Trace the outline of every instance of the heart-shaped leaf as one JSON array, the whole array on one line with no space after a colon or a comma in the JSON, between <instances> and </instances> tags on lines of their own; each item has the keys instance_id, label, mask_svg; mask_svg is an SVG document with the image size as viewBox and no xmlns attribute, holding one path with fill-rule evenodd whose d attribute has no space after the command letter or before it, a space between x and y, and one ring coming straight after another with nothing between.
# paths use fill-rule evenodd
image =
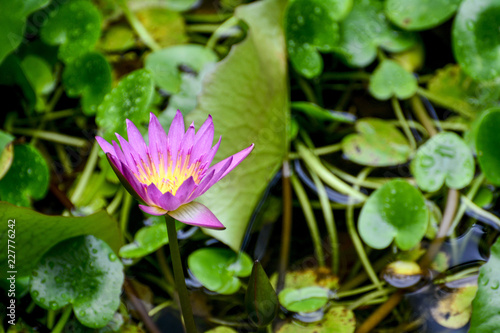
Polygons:
<instances>
[{"instance_id":1,"label":"heart-shaped leaf","mask_svg":"<svg viewBox=\"0 0 500 333\"><path fill-rule=\"evenodd\" d=\"M107 242L115 252L119 250L121 244L120 233L116 221L103 211L89 216L79 217L47 216L28 209L14 206L7 203L0 202L0 217L5 221L15 219L16 223L15 227L16 231L16 265L17 271L20 276L29 274L32 268L46 251L56 244L71 237L87 234L93 235ZM0 278L4 278L7 271L7 250L3 253L0 253ZM8 224L6 223L0 225L0 240L3 244L7 244L7 228Z\"/></svg>"},{"instance_id":2,"label":"heart-shaped leaf","mask_svg":"<svg viewBox=\"0 0 500 333\"><path fill-rule=\"evenodd\" d=\"M388 166L401 164L407 161L411 153L411 149L406 139L400 131L393 125L383 120L374 118L364 118L356 122L356 129L359 134L351 134L345 137L342 141L342 147L344 155L350 160L363 165L378 166Z\"/></svg>"},{"instance_id":3,"label":"heart-shaped leaf","mask_svg":"<svg viewBox=\"0 0 500 333\"><path fill-rule=\"evenodd\" d=\"M245 296L245 306L249 319L258 327L264 327L270 324L276 316L278 310L279 304L277 295L259 261L255 261L249 280L248 287Z\"/></svg>"},{"instance_id":4,"label":"heart-shaped leaf","mask_svg":"<svg viewBox=\"0 0 500 333\"><path fill-rule=\"evenodd\" d=\"M441 326L452 329L459 329L467 325L471 317L472 308L471 304L476 294L478 287L474 283L456 289L442 298L438 300L437 304L431 308L430 312L433 318ZM477 332L472 330L469 332Z\"/></svg>"},{"instance_id":5,"label":"heart-shaped leaf","mask_svg":"<svg viewBox=\"0 0 500 333\"><path fill-rule=\"evenodd\" d=\"M418 150L414 159L411 164L411 170L419 187L425 191L432 192L439 190L445 182L449 188L460 189L468 185L473 180L475 168L474 158L469 148L462 138L456 134L451 132L441 132L430 139L423 145Z\"/></svg>"},{"instance_id":6,"label":"heart-shaped leaf","mask_svg":"<svg viewBox=\"0 0 500 333\"><path fill-rule=\"evenodd\" d=\"M496 185L500 185L500 157L498 149L498 143L500 139L500 131L498 130L500 125L500 108L493 108L486 111L479 121L479 122L476 132L475 142L478 161L482 171L489 181Z\"/></svg>"},{"instance_id":7,"label":"heart-shaped leaf","mask_svg":"<svg viewBox=\"0 0 500 333\"><path fill-rule=\"evenodd\" d=\"M66 88L67 95L71 97L77 97L82 94L81 104L83 112L88 115L93 115L97 112L97 108L103 100L105 95L110 91L112 79L111 76L111 67L105 58L100 53L90 52L76 59L65 67L63 74L63 82Z\"/></svg>"},{"instance_id":8,"label":"heart-shaped leaf","mask_svg":"<svg viewBox=\"0 0 500 333\"><path fill-rule=\"evenodd\" d=\"M24 33L26 26L26 18L33 12L46 5L51 1L47 0L10 0L0 2L0 64L6 56L20 45L24 38Z\"/></svg>"},{"instance_id":9,"label":"heart-shaped leaf","mask_svg":"<svg viewBox=\"0 0 500 333\"><path fill-rule=\"evenodd\" d=\"M276 333L353 333L356 328L356 321L353 312L344 307L338 306L333 306L325 314L320 322L308 325L293 323L285 323Z\"/></svg>"},{"instance_id":10,"label":"heart-shaped leaf","mask_svg":"<svg viewBox=\"0 0 500 333\"><path fill-rule=\"evenodd\" d=\"M41 35L42 40L48 44L53 45L60 45L58 57L65 62L69 62L93 49L99 39L101 30L101 19L99 11L91 2L83 0L76 0L67 2L60 6L52 17L42 26Z\"/></svg>"},{"instance_id":11,"label":"heart-shaped leaf","mask_svg":"<svg viewBox=\"0 0 500 333\"><path fill-rule=\"evenodd\" d=\"M55 79L50 66L43 58L32 55L28 55L20 63L22 69L36 96L36 100L35 111L41 111L45 110L45 95L50 94L55 86Z\"/></svg>"},{"instance_id":12,"label":"heart-shaped leaf","mask_svg":"<svg viewBox=\"0 0 500 333\"><path fill-rule=\"evenodd\" d=\"M38 305L46 309L56 310L72 303L74 314L80 322L86 326L94 328L104 327L112 318L120 303L121 288L124 281L123 266L109 246L103 241L92 236L82 236L75 238L69 239L56 245L44 255L32 273L30 284L30 292L33 299Z\"/></svg>"},{"instance_id":13,"label":"heart-shaped leaf","mask_svg":"<svg viewBox=\"0 0 500 333\"><path fill-rule=\"evenodd\" d=\"M498 238L491 248L490 256L487 263L481 267L478 279L478 288L477 293L472 303L472 312L470 328L470 333L487 333L496 331L500 324L500 282L499 278L500 274L500 240Z\"/></svg>"},{"instance_id":14,"label":"heart-shaped leaf","mask_svg":"<svg viewBox=\"0 0 500 333\"><path fill-rule=\"evenodd\" d=\"M396 245L402 250L408 250L415 246L421 241L425 234L427 228L429 215L424 198L418 190L403 180L394 180L385 184L370 195L363 207L360 214L358 222L358 227L360 235L364 242L371 247L377 249L382 249L388 247L394 239Z\"/></svg>"},{"instance_id":15,"label":"heart-shaped leaf","mask_svg":"<svg viewBox=\"0 0 500 333\"><path fill-rule=\"evenodd\" d=\"M498 25L498 19L500 16L500 7L497 0L464 0L461 5L454 21L452 33L454 54L457 61L468 75L477 80L484 80L496 78L500 73L500 42L497 35Z\"/></svg>"},{"instance_id":16,"label":"heart-shaped leaf","mask_svg":"<svg viewBox=\"0 0 500 333\"><path fill-rule=\"evenodd\" d=\"M400 99L405 99L415 95L417 88L417 81L415 77L396 62L392 60L384 60L379 65L374 72L370 79L369 88L370 93L376 98L380 100L386 100L394 96Z\"/></svg>"},{"instance_id":17,"label":"heart-shaped leaf","mask_svg":"<svg viewBox=\"0 0 500 333\"><path fill-rule=\"evenodd\" d=\"M103 138L109 142L116 140L115 133L119 134L126 138L126 118L137 124L146 123L149 118L149 112L148 107L152 98L154 89L153 82L151 75L147 70L141 69L131 73L121 80L115 88L105 96L102 104L98 107L98 111L96 117L96 122L103 133Z\"/></svg>"},{"instance_id":18,"label":"heart-shaped leaf","mask_svg":"<svg viewBox=\"0 0 500 333\"><path fill-rule=\"evenodd\" d=\"M157 2L158 6L148 6L143 9L135 11L134 14L151 36L157 43L162 48L185 43L187 42L188 38L186 34L186 26L183 16L179 13L165 8L168 2Z\"/></svg>"},{"instance_id":19,"label":"heart-shaped leaf","mask_svg":"<svg viewBox=\"0 0 500 333\"><path fill-rule=\"evenodd\" d=\"M31 203L31 198L36 200L41 199L46 195L49 184L49 170L46 162L37 149L30 145L14 145L14 159L11 166L5 175L0 181L0 199L16 205L29 207Z\"/></svg>"},{"instance_id":20,"label":"heart-shaped leaf","mask_svg":"<svg viewBox=\"0 0 500 333\"><path fill-rule=\"evenodd\" d=\"M385 12L388 17L393 23L402 28L408 30L423 30L432 28L448 20L456 11L462 0L387 0L385 3Z\"/></svg>"},{"instance_id":21,"label":"heart-shaped leaf","mask_svg":"<svg viewBox=\"0 0 500 333\"><path fill-rule=\"evenodd\" d=\"M279 298L280 304L290 311L295 312L313 312L325 306L328 301L329 295L329 291L323 288L315 286L310 286L299 289L287 288L282 290L279 294Z\"/></svg>"},{"instance_id":22,"label":"heart-shaped leaf","mask_svg":"<svg viewBox=\"0 0 500 333\"><path fill-rule=\"evenodd\" d=\"M340 45L338 51L341 58L349 65L355 67L363 67L369 65L376 58L377 50L379 46L391 52L400 52L409 48L414 45L417 39L415 34L411 32L397 30L393 28L385 16L383 2L378 0L355 0L354 5L349 15L340 24Z\"/></svg>"},{"instance_id":23,"label":"heart-shaped leaf","mask_svg":"<svg viewBox=\"0 0 500 333\"><path fill-rule=\"evenodd\" d=\"M336 21L335 12L328 4L331 0L324 1L316 0L293 0L289 4L285 13L285 28L287 48L290 59L293 66L299 73L308 78L314 77L320 74L323 68L323 62L321 56L318 51L329 52L338 44L339 38L338 25ZM348 1L335 1L346 3Z\"/></svg>"},{"instance_id":24,"label":"heart-shaped leaf","mask_svg":"<svg viewBox=\"0 0 500 333\"><path fill-rule=\"evenodd\" d=\"M191 71L200 72L204 66L210 63L215 63L217 60L217 55L211 50L201 46L192 44L194 45L182 45L174 46L154 52L148 55L145 62L145 66L150 72L157 86L169 93L173 94L178 93L181 86L181 66L187 66Z\"/></svg>"},{"instance_id":25,"label":"heart-shaped leaf","mask_svg":"<svg viewBox=\"0 0 500 333\"><path fill-rule=\"evenodd\" d=\"M211 187L200 199L218 218L226 227L224 231L202 230L215 238L223 242L235 250L239 249L252 213L267 185L281 165L287 150L287 132L289 117L286 59L283 33L280 22L285 4L279 0L265 0L238 7L235 15L249 24L249 33L244 41L233 47L228 56L216 65L214 72L206 76L201 94L198 98L198 107L188 115L190 121L194 120L196 124L202 124L208 113L212 115L215 126L215 138L222 134L222 142L214 160L216 163L255 142L255 147L251 155L220 182Z\"/></svg>"},{"instance_id":26,"label":"heart-shaped leaf","mask_svg":"<svg viewBox=\"0 0 500 333\"><path fill-rule=\"evenodd\" d=\"M14 139L14 137L8 133L4 132L0 130L0 181L9 169L12 163L13 159L13 146L12 142Z\"/></svg>"},{"instance_id":27,"label":"heart-shaped leaf","mask_svg":"<svg viewBox=\"0 0 500 333\"><path fill-rule=\"evenodd\" d=\"M241 283L238 277L246 277L250 275L252 268L252 261L248 255L242 252L238 254L229 249L217 248L203 248L192 253L188 258L188 266L193 275L206 288L221 294L229 295L238 291L241 286Z\"/></svg>"}]
</instances>

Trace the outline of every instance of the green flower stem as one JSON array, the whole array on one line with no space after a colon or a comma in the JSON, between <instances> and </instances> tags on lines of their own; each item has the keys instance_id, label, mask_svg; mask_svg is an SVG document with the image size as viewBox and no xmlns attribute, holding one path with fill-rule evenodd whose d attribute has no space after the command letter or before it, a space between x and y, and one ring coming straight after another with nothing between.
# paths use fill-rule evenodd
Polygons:
<instances>
[{"instance_id":1,"label":"green flower stem","mask_svg":"<svg viewBox=\"0 0 500 333\"><path fill-rule=\"evenodd\" d=\"M186 333L197 333L193 316L190 302L188 292L186 287L182 264L177 237L177 231L175 225L175 221L165 216L169 241L169 245L170 249L176 287L179 297L180 305L186 331Z\"/></svg>"},{"instance_id":2,"label":"green flower stem","mask_svg":"<svg viewBox=\"0 0 500 333\"><path fill-rule=\"evenodd\" d=\"M418 120L420 121L431 137L437 134L437 131L424 106L419 96L413 96L410 101L412 106L413 112Z\"/></svg>"},{"instance_id":3,"label":"green flower stem","mask_svg":"<svg viewBox=\"0 0 500 333\"><path fill-rule=\"evenodd\" d=\"M56 313L55 310L49 309L47 312L47 328L52 329L54 325Z\"/></svg>"},{"instance_id":4,"label":"green flower stem","mask_svg":"<svg viewBox=\"0 0 500 333\"><path fill-rule=\"evenodd\" d=\"M35 129L13 128L11 130L12 133L17 134L31 136L34 138L39 138L44 140L62 144L76 147L83 148L87 147L89 143L87 140L54 132L47 131Z\"/></svg>"},{"instance_id":5,"label":"green flower stem","mask_svg":"<svg viewBox=\"0 0 500 333\"><path fill-rule=\"evenodd\" d=\"M362 201L366 199L365 195L354 189L331 173L322 163L318 157L311 151L302 144L298 143L297 148L298 153L302 160L306 163L308 167L318 175L327 185L340 192L344 194L348 195L357 200Z\"/></svg>"},{"instance_id":6,"label":"green flower stem","mask_svg":"<svg viewBox=\"0 0 500 333\"><path fill-rule=\"evenodd\" d=\"M349 202L346 213L346 221L348 232L355 247L357 253L368 276L374 285L376 285L379 290L382 290L382 284L374 270L366 253L362 242L357 232L354 221L354 206ZM371 171L371 168L364 168L359 174L357 178L359 182L363 181ZM354 185L355 190L359 188L358 181ZM350 201L353 200L350 197Z\"/></svg>"},{"instance_id":7,"label":"green flower stem","mask_svg":"<svg viewBox=\"0 0 500 333\"><path fill-rule=\"evenodd\" d=\"M340 178L347 182L352 183L356 183L363 187L374 189L378 189L384 184L391 180L387 178L382 178L376 179L372 178L371 180L367 178L366 180L360 181L354 176L328 163L329 162L324 162L325 166L333 173L337 175Z\"/></svg>"},{"instance_id":8,"label":"green flower stem","mask_svg":"<svg viewBox=\"0 0 500 333\"><path fill-rule=\"evenodd\" d=\"M295 192L300 203L308 225L311 235L312 240L314 245L316 256L318 260L319 266L323 267L325 264L324 255L321 243L321 239L319 233L316 220L313 211L306 193L300 182L294 174L290 178L292 186Z\"/></svg>"},{"instance_id":9,"label":"green flower stem","mask_svg":"<svg viewBox=\"0 0 500 333\"><path fill-rule=\"evenodd\" d=\"M348 308L351 310L353 310L361 306L367 304L365 303L369 301L377 298L382 296L386 296L391 292L393 291L390 289L386 289L376 290L370 293L363 296L352 303L350 305Z\"/></svg>"},{"instance_id":10,"label":"green flower stem","mask_svg":"<svg viewBox=\"0 0 500 333\"><path fill-rule=\"evenodd\" d=\"M57 323L55 327L53 328L52 333L61 333L64 328L67 322L71 315L72 311L72 307L73 306L69 305L65 307L62 314Z\"/></svg>"},{"instance_id":11,"label":"green flower stem","mask_svg":"<svg viewBox=\"0 0 500 333\"><path fill-rule=\"evenodd\" d=\"M334 275L338 275L339 269L339 263L340 259L339 252L339 246L337 232L335 224L333 212L331 206L330 208L330 203L325 187L319 178L315 173L310 171L311 176L315 184L323 213L325 222L329 236L331 245L331 249L332 271Z\"/></svg>"},{"instance_id":12,"label":"green flower stem","mask_svg":"<svg viewBox=\"0 0 500 333\"><path fill-rule=\"evenodd\" d=\"M394 96L391 100L394 111L402 127L403 131L409 140L410 146L414 151L417 147L415 139L410 129L410 127L402 111L401 107L397 98Z\"/></svg>"},{"instance_id":13,"label":"green flower stem","mask_svg":"<svg viewBox=\"0 0 500 333\"><path fill-rule=\"evenodd\" d=\"M337 144L328 145L326 146L312 149L312 150L316 156L326 155L340 151L342 149L342 145L341 143L337 143ZM293 153L289 153L289 159L294 159L299 158L299 154L297 153L291 152Z\"/></svg>"},{"instance_id":14,"label":"green flower stem","mask_svg":"<svg viewBox=\"0 0 500 333\"><path fill-rule=\"evenodd\" d=\"M77 185L70 198L70 202L74 203L79 201L88 183L97 163L99 147L96 142L94 143L84 169Z\"/></svg>"},{"instance_id":15,"label":"green flower stem","mask_svg":"<svg viewBox=\"0 0 500 333\"><path fill-rule=\"evenodd\" d=\"M282 189L283 204L282 227L280 257L278 273L278 281L276 291L278 292L284 288L286 272L288 265L291 239L292 223L292 191L290 181L290 177L291 173L290 169L289 160L284 160L282 168Z\"/></svg>"},{"instance_id":16,"label":"green flower stem","mask_svg":"<svg viewBox=\"0 0 500 333\"><path fill-rule=\"evenodd\" d=\"M141 39L151 50L156 51L161 48L152 37L147 30L137 18L130 9L127 4L127 0L119 0L117 1L123 12L126 18L134 30Z\"/></svg>"},{"instance_id":17,"label":"green flower stem","mask_svg":"<svg viewBox=\"0 0 500 333\"><path fill-rule=\"evenodd\" d=\"M461 104L459 108L453 100L451 100L444 96L441 96L423 88L419 87L417 91L418 94L426 98L432 102L454 111L463 116L469 119L475 119L475 111L469 108L465 108Z\"/></svg>"}]
</instances>

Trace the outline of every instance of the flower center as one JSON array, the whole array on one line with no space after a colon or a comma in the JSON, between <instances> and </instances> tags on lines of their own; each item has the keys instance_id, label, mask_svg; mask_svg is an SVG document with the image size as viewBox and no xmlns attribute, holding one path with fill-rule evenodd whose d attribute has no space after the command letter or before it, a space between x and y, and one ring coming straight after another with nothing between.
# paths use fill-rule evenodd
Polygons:
<instances>
[{"instance_id":1,"label":"flower center","mask_svg":"<svg viewBox=\"0 0 500 333\"><path fill-rule=\"evenodd\" d=\"M197 185L201 178L200 162L198 161L190 164L190 155L179 155L174 167L171 157L167 159L167 166L165 166L165 161L161 153L159 155L159 162L157 166L148 154L149 164L141 159L141 164L137 164L138 174L134 174L140 182L149 186L152 182L162 193L170 192L175 195L179 187L191 176Z\"/></svg>"}]
</instances>

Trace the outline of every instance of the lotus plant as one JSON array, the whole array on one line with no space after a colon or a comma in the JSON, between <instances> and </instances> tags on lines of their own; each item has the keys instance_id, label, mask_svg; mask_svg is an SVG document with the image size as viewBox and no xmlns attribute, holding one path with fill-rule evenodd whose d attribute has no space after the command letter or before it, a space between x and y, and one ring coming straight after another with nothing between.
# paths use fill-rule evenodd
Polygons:
<instances>
[{"instance_id":1,"label":"lotus plant","mask_svg":"<svg viewBox=\"0 0 500 333\"><path fill-rule=\"evenodd\" d=\"M127 190L140 202L139 206L144 212L154 215L168 215L181 222L191 225L215 229L224 229L225 227L206 206L194 201L225 176L247 157L253 148L254 144L210 167L221 141L221 137L213 147L214 127L211 115L196 133L193 122L185 132L184 120L181 112L177 111L167 135L155 115L151 112L148 133L148 144L146 144L139 130L130 120L126 119L128 141L118 134L116 135L121 148L115 140L110 143L97 135L96 140L105 153L114 171ZM174 221L166 219L170 247L175 280L187 333L196 332L184 278Z\"/></svg>"}]
</instances>

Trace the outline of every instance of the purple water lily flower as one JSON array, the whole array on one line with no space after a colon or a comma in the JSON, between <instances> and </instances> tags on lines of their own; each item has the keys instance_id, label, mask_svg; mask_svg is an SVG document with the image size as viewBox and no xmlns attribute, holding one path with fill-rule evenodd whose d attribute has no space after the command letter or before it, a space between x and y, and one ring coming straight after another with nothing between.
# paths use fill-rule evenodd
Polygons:
<instances>
[{"instance_id":1,"label":"purple water lily flower","mask_svg":"<svg viewBox=\"0 0 500 333\"><path fill-rule=\"evenodd\" d=\"M128 142L118 134L116 134L121 147L114 141L110 144L102 138L97 135L96 140L105 153L113 169L127 190L142 203L138 206L146 213L154 215L162 215L167 214L179 221L192 225L215 229L225 229L225 227L206 206L193 201L226 175L248 156L254 146L253 144L247 148L210 167L212 161L219 147L221 139L212 147L214 135L214 127L211 115L195 134L194 122L185 132L183 116L178 110L169 129L168 136L155 115L151 112L148 133L149 145L146 144L140 132L132 122L127 119Z\"/></svg>"}]
</instances>

